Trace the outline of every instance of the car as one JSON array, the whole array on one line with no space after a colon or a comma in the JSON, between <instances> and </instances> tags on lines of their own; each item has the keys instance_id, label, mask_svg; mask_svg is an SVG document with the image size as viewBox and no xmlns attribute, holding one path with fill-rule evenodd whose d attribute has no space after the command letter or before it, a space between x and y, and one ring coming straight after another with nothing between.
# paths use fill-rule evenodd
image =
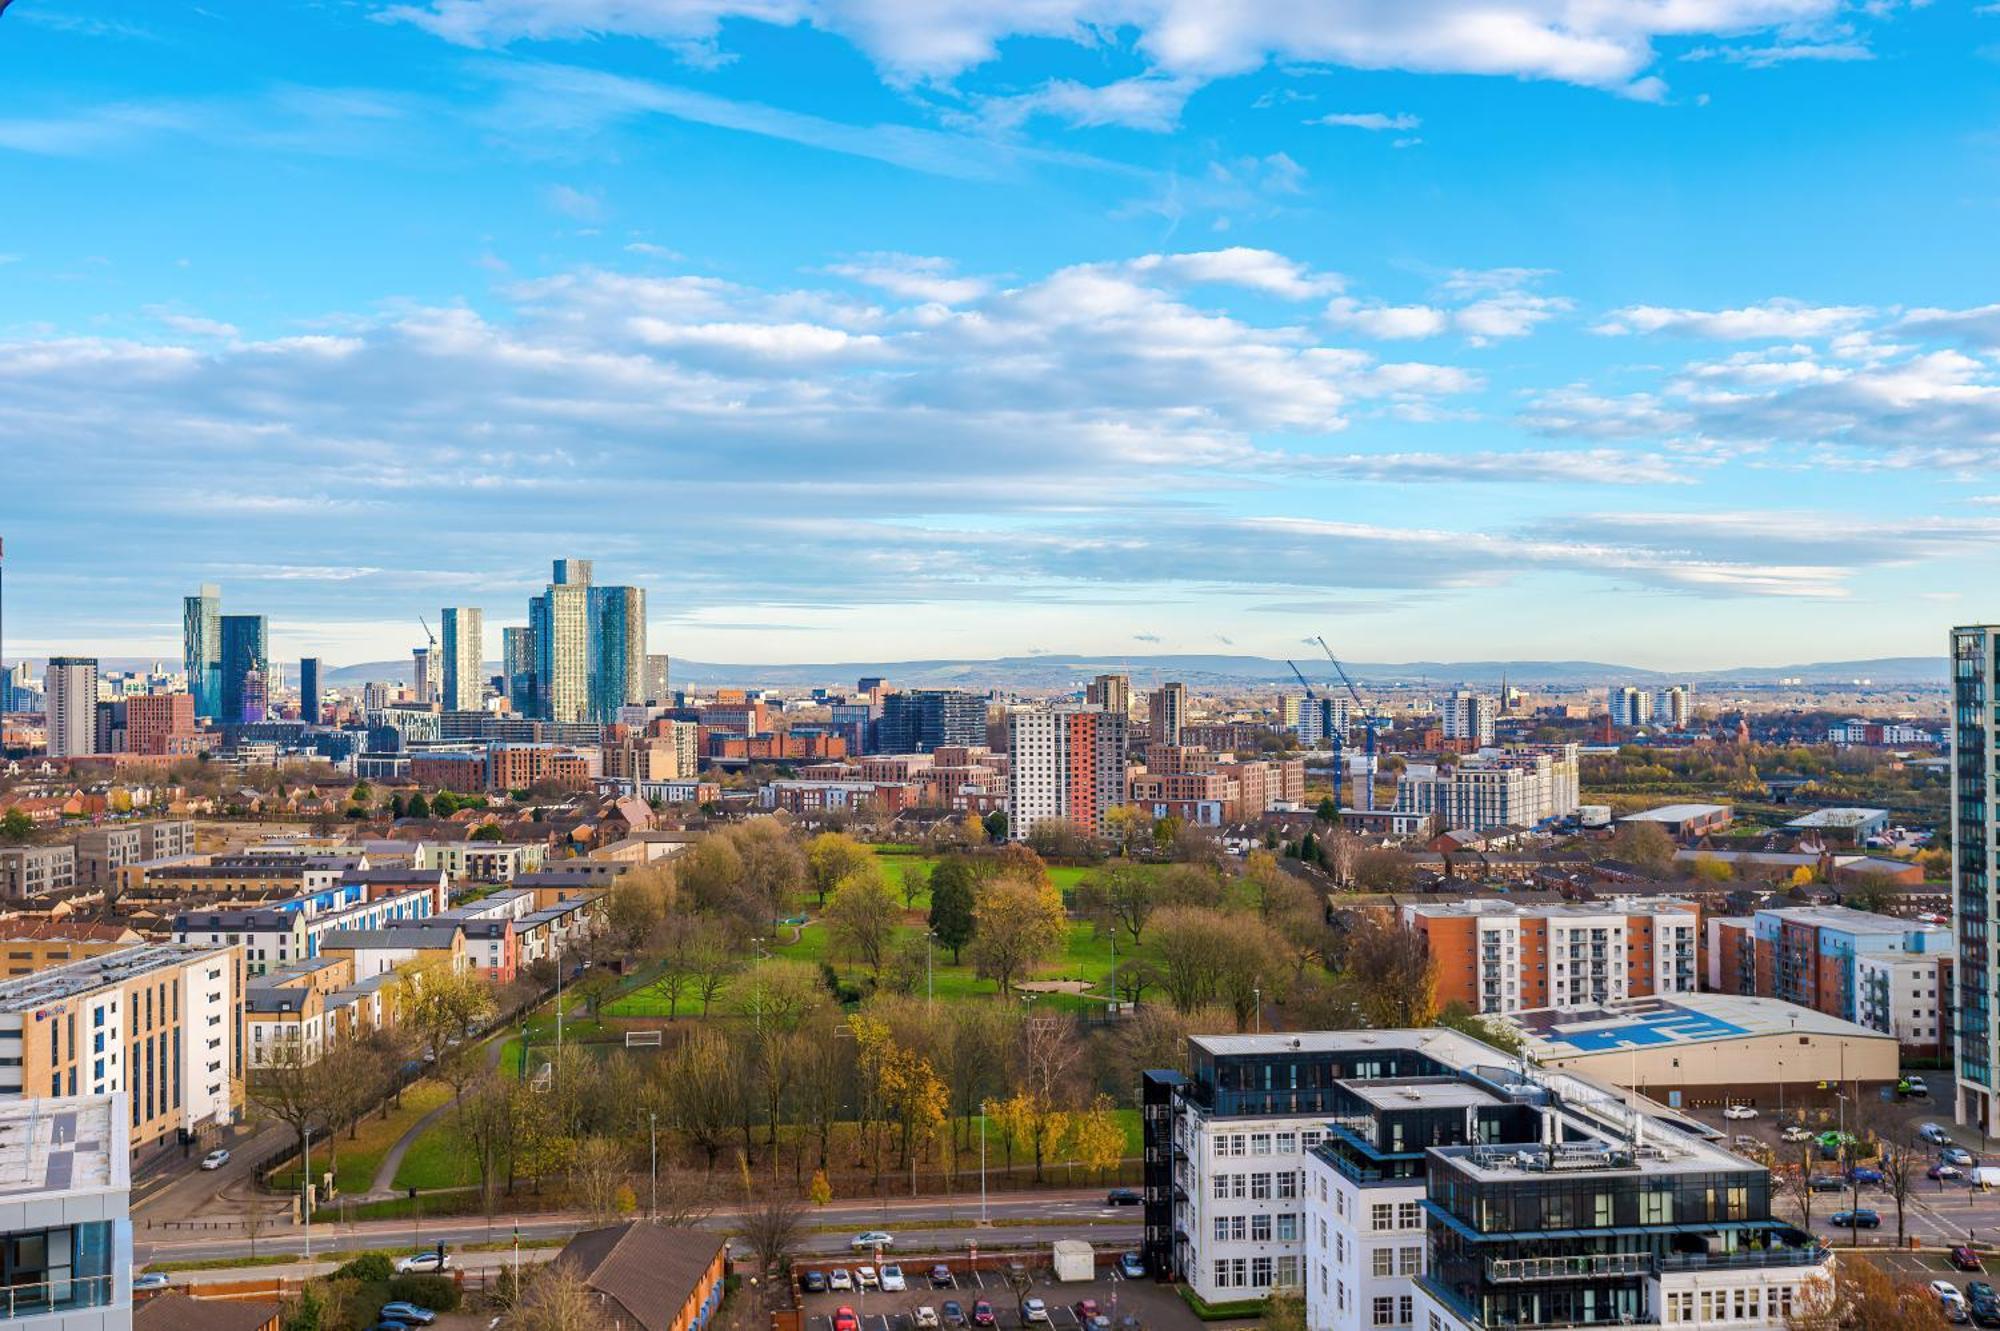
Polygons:
<instances>
[{"instance_id":1,"label":"car","mask_svg":"<svg viewBox=\"0 0 2000 1331\"><path fill-rule=\"evenodd\" d=\"M1942 1303L1954 1302L1961 1300L1963 1296L1957 1287L1948 1280L1932 1280L1926 1288Z\"/></svg>"},{"instance_id":2,"label":"car","mask_svg":"<svg viewBox=\"0 0 2000 1331\"><path fill-rule=\"evenodd\" d=\"M1866 1229L1880 1228L1881 1220L1879 1215L1875 1210L1863 1208L1835 1212L1828 1221L1834 1228Z\"/></svg>"},{"instance_id":3,"label":"car","mask_svg":"<svg viewBox=\"0 0 2000 1331\"><path fill-rule=\"evenodd\" d=\"M217 1149L210 1152L202 1158L199 1168L205 1171L213 1171L221 1168L231 1160L231 1152L226 1149Z\"/></svg>"},{"instance_id":4,"label":"car","mask_svg":"<svg viewBox=\"0 0 2000 1331\"><path fill-rule=\"evenodd\" d=\"M1967 1299L1968 1310L1972 1324L1984 1328L2000 1327L2000 1301L1992 1298Z\"/></svg>"},{"instance_id":5,"label":"car","mask_svg":"<svg viewBox=\"0 0 2000 1331\"><path fill-rule=\"evenodd\" d=\"M880 1285L879 1275L873 1265L858 1265L854 1270L854 1277L857 1288L861 1290L879 1289Z\"/></svg>"},{"instance_id":6,"label":"car","mask_svg":"<svg viewBox=\"0 0 2000 1331\"><path fill-rule=\"evenodd\" d=\"M1121 1187L1112 1189L1107 1194L1107 1204L1114 1206L1130 1206L1143 1204L1143 1193L1135 1189Z\"/></svg>"},{"instance_id":7,"label":"car","mask_svg":"<svg viewBox=\"0 0 2000 1331\"><path fill-rule=\"evenodd\" d=\"M988 1300L981 1299L975 1301L972 1308L971 1317L972 1325L982 1327L992 1327L996 1325L996 1316L992 1305Z\"/></svg>"},{"instance_id":8,"label":"car","mask_svg":"<svg viewBox=\"0 0 2000 1331\"><path fill-rule=\"evenodd\" d=\"M928 1276L931 1287L935 1289L955 1288L955 1280L949 1266L944 1263L935 1264L929 1269Z\"/></svg>"},{"instance_id":9,"label":"car","mask_svg":"<svg viewBox=\"0 0 2000 1331\"><path fill-rule=\"evenodd\" d=\"M1927 1176L1934 1180L1954 1180L1963 1178L1963 1172L1958 1166L1938 1162L1927 1170Z\"/></svg>"},{"instance_id":10,"label":"car","mask_svg":"<svg viewBox=\"0 0 2000 1331\"><path fill-rule=\"evenodd\" d=\"M1970 1152L1956 1145L1943 1148L1939 1153L1940 1160L1944 1163L1962 1167L1973 1167L1976 1163L1976 1157Z\"/></svg>"},{"instance_id":11,"label":"car","mask_svg":"<svg viewBox=\"0 0 2000 1331\"><path fill-rule=\"evenodd\" d=\"M864 1250L893 1246L894 1240L892 1235L884 1231L874 1230L856 1234L851 1241L851 1249Z\"/></svg>"},{"instance_id":12,"label":"car","mask_svg":"<svg viewBox=\"0 0 2000 1331\"><path fill-rule=\"evenodd\" d=\"M1972 1272L1983 1271L1982 1261L1978 1253L1968 1246L1960 1245L1950 1249L1947 1254L1948 1260L1952 1266L1958 1270Z\"/></svg>"},{"instance_id":13,"label":"car","mask_svg":"<svg viewBox=\"0 0 2000 1331\"><path fill-rule=\"evenodd\" d=\"M948 1325L961 1327L967 1324L963 1308L958 1300L946 1300L941 1304L943 1320Z\"/></svg>"},{"instance_id":14,"label":"car","mask_svg":"<svg viewBox=\"0 0 2000 1331\"><path fill-rule=\"evenodd\" d=\"M1780 1134L1782 1141L1789 1143L1801 1143L1811 1140L1813 1134L1804 1127L1794 1124L1783 1129Z\"/></svg>"},{"instance_id":15,"label":"car","mask_svg":"<svg viewBox=\"0 0 2000 1331\"><path fill-rule=\"evenodd\" d=\"M1100 1315L1101 1310L1097 1301L1093 1298L1085 1298L1079 1300L1074 1306L1075 1316L1082 1322L1086 1322Z\"/></svg>"},{"instance_id":16,"label":"car","mask_svg":"<svg viewBox=\"0 0 2000 1331\"><path fill-rule=\"evenodd\" d=\"M1940 1309L1945 1321L1955 1325L1963 1325L1971 1321L1969 1309L1963 1300L1953 1300L1941 1304Z\"/></svg>"},{"instance_id":17,"label":"car","mask_svg":"<svg viewBox=\"0 0 2000 1331\"><path fill-rule=\"evenodd\" d=\"M825 1293L828 1288L828 1282L825 1273L817 1270L807 1270L801 1273L801 1288L804 1293Z\"/></svg>"},{"instance_id":18,"label":"car","mask_svg":"<svg viewBox=\"0 0 2000 1331\"><path fill-rule=\"evenodd\" d=\"M1919 1098L1928 1098L1929 1090L1925 1078L1919 1075L1912 1075L1902 1078L1899 1082L1897 1088L1897 1094Z\"/></svg>"},{"instance_id":19,"label":"car","mask_svg":"<svg viewBox=\"0 0 2000 1331\"><path fill-rule=\"evenodd\" d=\"M1049 1314L1046 1304L1041 1298L1032 1296L1022 1300L1020 1307L1021 1315L1024 1323L1045 1323L1049 1321Z\"/></svg>"},{"instance_id":20,"label":"car","mask_svg":"<svg viewBox=\"0 0 2000 1331\"><path fill-rule=\"evenodd\" d=\"M905 1292L907 1288L906 1279L899 1265L886 1263L880 1270L880 1288L886 1292Z\"/></svg>"},{"instance_id":21,"label":"car","mask_svg":"<svg viewBox=\"0 0 2000 1331\"><path fill-rule=\"evenodd\" d=\"M2000 1294L1996 1294L1994 1287L1986 1281L1972 1281L1967 1284L1964 1291L1966 1298L1970 1301L1982 1299L2000 1300Z\"/></svg>"},{"instance_id":22,"label":"car","mask_svg":"<svg viewBox=\"0 0 2000 1331\"><path fill-rule=\"evenodd\" d=\"M1146 1275L1146 1268L1143 1256L1135 1251L1127 1251L1121 1255L1118 1261L1118 1273L1126 1279L1140 1279Z\"/></svg>"},{"instance_id":23,"label":"car","mask_svg":"<svg viewBox=\"0 0 2000 1331\"><path fill-rule=\"evenodd\" d=\"M1918 1138L1928 1143L1941 1146L1950 1143L1949 1133L1941 1126L1935 1123L1926 1122L1919 1127L1917 1131Z\"/></svg>"},{"instance_id":24,"label":"car","mask_svg":"<svg viewBox=\"0 0 2000 1331\"><path fill-rule=\"evenodd\" d=\"M384 1305L378 1315L380 1320L392 1320L414 1326L430 1326L436 1319L436 1313L429 1309L413 1303L399 1300Z\"/></svg>"},{"instance_id":25,"label":"car","mask_svg":"<svg viewBox=\"0 0 2000 1331\"><path fill-rule=\"evenodd\" d=\"M838 1308L834 1314L832 1321L833 1331L860 1331L860 1324L853 1307L843 1305Z\"/></svg>"},{"instance_id":26,"label":"car","mask_svg":"<svg viewBox=\"0 0 2000 1331\"><path fill-rule=\"evenodd\" d=\"M937 1311L933 1307L926 1305L917 1308L914 1315L914 1325L918 1328L940 1328L940 1321Z\"/></svg>"},{"instance_id":27,"label":"car","mask_svg":"<svg viewBox=\"0 0 2000 1331\"><path fill-rule=\"evenodd\" d=\"M1724 1109L1723 1118L1733 1120L1745 1120L1754 1119L1759 1116L1757 1109L1745 1104L1730 1104Z\"/></svg>"},{"instance_id":28,"label":"car","mask_svg":"<svg viewBox=\"0 0 2000 1331\"><path fill-rule=\"evenodd\" d=\"M1808 1184L1809 1190L1816 1193L1837 1192L1845 1190L1845 1183L1839 1175L1818 1174L1810 1177Z\"/></svg>"},{"instance_id":29,"label":"car","mask_svg":"<svg viewBox=\"0 0 2000 1331\"><path fill-rule=\"evenodd\" d=\"M435 1249L400 1257L394 1264L396 1274L429 1273L438 1273L449 1268L450 1264L449 1256Z\"/></svg>"},{"instance_id":30,"label":"car","mask_svg":"<svg viewBox=\"0 0 2000 1331\"><path fill-rule=\"evenodd\" d=\"M830 1271L828 1278L828 1286L831 1291L838 1292L846 1292L851 1291L855 1288L852 1274L845 1268L836 1268Z\"/></svg>"},{"instance_id":31,"label":"car","mask_svg":"<svg viewBox=\"0 0 2000 1331\"><path fill-rule=\"evenodd\" d=\"M170 1287L170 1275L162 1272L149 1272L133 1277L132 1288L134 1292L165 1289Z\"/></svg>"},{"instance_id":32,"label":"car","mask_svg":"<svg viewBox=\"0 0 2000 1331\"><path fill-rule=\"evenodd\" d=\"M1851 1182L1858 1184L1880 1184L1885 1180L1881 1169L1870 1166L1857 1165L1850 1168L1848 1172L1848 1177Z\"/></svg>"},{"instance_id":33,"label":"car","mask_svg":"<svg viewBox=\"0 0 2000 1331\"><path fill-rule=\"evenodd\" d=\"M1107 1315L1100 1313L1089 1318L1080 1320L1080 1331L1111 1331L1111 1320Z\"/></svg>"}]
</instances>

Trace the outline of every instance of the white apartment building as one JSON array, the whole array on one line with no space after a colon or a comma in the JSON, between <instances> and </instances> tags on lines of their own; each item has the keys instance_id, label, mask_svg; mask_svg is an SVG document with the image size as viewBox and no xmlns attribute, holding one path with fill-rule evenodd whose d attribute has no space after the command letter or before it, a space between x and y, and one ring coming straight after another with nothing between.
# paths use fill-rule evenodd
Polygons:
<instances>
[{"instance_id":1,"label":"white apartment building","mask_svg":"<svg viewBox=\"0 0 2000 1331\"><path fill-rule=\"evenodd\" d=\"M1530 827L1576 813L1580 802L1580 761L1578 744L1484 748L1452 764L1409 764L1398 780L1395 811L1433 815L1441 829L1473 829L1504 826Z\"/></svg>"},{"instance_id":2,"label":"white apartment building","mask_svg":"<svg viewBox=\"0 0 2000 1331\"><path fill-rule=\"evenodd\" d=\"M1436 964L1439 1002L1457 1001L1480 1013L1505 1013L1551 1008L1591 1007L1626 998L1698 991L1700 916L1694 903L1677 899L1626 897L1591 905L1547 904L1524 905L1500 900L1415 903L1403 907L1401 923L1423 935Z\"/></svg>"},{"instance_id":3,"label":"white apartment building","mask_svg":"<svg viewBox=\"0 0 2000 1331\"><path fill-rule=\"evenodd\" d=\"M131 1331L133 1254L127 1098L121 1094L23 1100L0 1105L0 1251L7 1253L5 1325L22 1331Z\"/></svg>"},{"instance_id":4,"label":"white apartment building","mask_svg":"<svg viewBox=\"0 0 2000 1331\"><path fill-rule=\"evenodd\" d=\"M1854 1020L1861 1025L1893 1035L1905 1048L1944 1045L1949 1049L1952 958L1948 949L1941 955L1889 952L1857 954L1854 958Z\"/></svg>"},{"instance_id":5,"label":"white apartment building","mask_svg":"<svg viewBox=\"0 0 2000 1331\"><path fill-rule=\"evenodd\" d=\"M98 663L95 658L55 657L48 662L43 679L46 719L46 753L51 758L66 758L90 755L96 751L96 718L98 698Z\"/></svg>"},{"instance_id":6,"label":"white apartment building","mask_svg":"<svg viewBox=\"0 0 2000 1331\"><path fill-rule=\"evenodd\" d=\"M1063 704L1019 709L1009 713L1010 757L1008 777L1009 837L1024 841L1039 823L1064 820L1091 836L1103 833L1107 811L1125 801L1128 718L1094 707Z\"/></svg>"},{"instance_id":7,"label":"white apartment building","mask_svg":"<svg viewBox=\"0 0 2000 1331\"><path fill-rule=\"evenodd\" d=\"M1495 724L1498 708L1494 698L1459 690L1443 701L1440 707L1440 717L1443 736L1446 740L1469 741L1482 748L1493 746L1495 738Z\"/></svg>"}]
</instances>

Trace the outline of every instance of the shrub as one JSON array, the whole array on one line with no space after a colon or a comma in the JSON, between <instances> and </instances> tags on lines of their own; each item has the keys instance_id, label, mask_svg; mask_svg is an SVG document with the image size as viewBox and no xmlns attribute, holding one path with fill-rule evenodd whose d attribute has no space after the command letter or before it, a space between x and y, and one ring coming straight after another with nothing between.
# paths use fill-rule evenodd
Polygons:
<instances>
[{"instance_id":1,"label":"shrub","mask_svg":"<svg viewBox=\"0 0 2000 1331\"><path fill-rule=\"evenodd\" d=\"M453 1279L435 1274L408 1274L396 1277L389 1282L388 1291L390 1300L410 1302L439 1313L452 1312L460 1304L460 1292Z\"/></svg>"},{"instance_id":2,"label":"shrub","mask_svg":"<svg viewBox=\"0 0 2000 1331\"><path fill-rule=\"evenodd\" d=\"M335 1271L332 1277L364 1281L389 1281L394 1274L392 1262L388 1255L378 1252L366 1252L352 1259Z\"/></svg>"}]
</instances>

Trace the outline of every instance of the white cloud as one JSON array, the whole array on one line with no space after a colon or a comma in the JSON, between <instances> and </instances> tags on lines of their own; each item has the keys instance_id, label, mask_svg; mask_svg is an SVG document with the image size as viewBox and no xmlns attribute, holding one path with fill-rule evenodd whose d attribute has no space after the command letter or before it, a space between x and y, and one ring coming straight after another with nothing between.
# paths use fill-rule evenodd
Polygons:
<instances>
[{"instance_id":1,"label":"white cloud","mask_svg":"<svg viewBox=\"0 0 2000 1331\"><path fill-rule=\"evenodd\" d=\"M214 338L235 338L239 331L236 326L225 322L157 308L148 311L166 328L192 336Z\"/></svg>"},{"instance_id":2,"label":"white cloud","mask_svg":"<svg viewBox=\"0 0 2000 1331\"><path fill-rule=\"evenodd\" d=\"M600 220L605 212L601 195L559 183L546 188L543 195L544 200L551 209L574 220L588 222Z\"/></svg>"},{"instance_id":3,"label":"white cloud","mask_svg":"<svg viewBox=\"0 0 2000 1331\"><path fill-rule=\"evenodd\" d=\"M885 291L894 296L946 304L959 304L982 297L992 288L987 279L954 275L951 261L941 258L890 253L860 255L854 261L829 266L828 271Z\"/></svg>"},{"instance_id":4,"label":"white cloud","mask_svg":"<svg viewBox=\"0 0 2000 1331\"><path fill-rule=\"evenodd\" d=\"M1333 113L1306 120L1306 124L1356 128L1373 132L1394 131L1411 131L1420 127L1423 121L1418 117L1407 113L1389 114L1377 112L1363 113Z\"/></svg>"},{"instance_id":5,"label":"white cloud","mask_svg":"<svg viewBox=\"0 0 2000 1331\"><path fill-rule=\"evenodd\" d=\"M1181 111L1196 85L1188 79L1146 75L1102 85L1088 85L1065 79L1050 81L1027 93L982 98L979 102L981 113L989 123L1012 128L1036 116L1047 116L1078 127L1120 126L1151 131L1169 131L1177 125Z\"/></svg>"},{"instance_id":6,"label":"white cloud","mask_svg":"<svg viewBox=\"0 0 2000 1331\"><path fill-rule=\"evenodd\" d=\"M1342 297L1330 303L1324 316L1336 328L1350 329L1369 337L1384 340L1416 339L1436 336L1451 328L1451 316L1447 311L1426 305L1396 306L1366 303L1352 298Z\"/></svg>"},{"instance_id":7,"label":"white cloud","mask_svg":"<svg viewBox=\"0 0 2000 1331\"><path fill-rule=\"evenodd\" d=\"M1340 288L1341 280L1337 275L1311 272L1305 265L1271 251L1245 247L1233 247L1222 250L1145 256L1130 263L1131 271L1181 283L1216 283L1236 285L1295 300L1310 298Z\"/></svg>"},{"instance_id":8,"label":"white cloud","mask_svg":"<svg viewBox=\"0 0 2000 1331\"><path fill-rule=\"evenodd\" d=\"M1909 310L1895 325L1898 330L1918 336L1947 337L1983 348L2000 348L2000 303L1966 309L1918 308Z\"/></svg>"},{"instance_id":9,"label":"white cloud","mask_svg":"<svg viewBox=\"0 0 2000 1331\"><path fill-rule=\"evenodd\" d=\"M1342 296L1330 302L1323 316L1332 327L1352 330L1380 340L1427 338L1455 330L1475 345L1525 336L1547 321L1573 308L1573 302L1564 297L1539 295L1524 289L1548 274L1542 270L1507 268L1491 270L1456 270L1437 286L1438 297L1465 302L1452 308L1442 304L1394 305Z\"/></svg>"},{"instance_id":10,"label":"white cloud","mask_svg":"<svg viewBox=\"0 0 2000 1331\"><path fill-rule=\"evenodd\" d=\"M1696 48L1681 58L1691 61L1718 59L1755 68L1767 68L1782 64L1806 61L1829 62L1867 61L1874 59L1874 53L1866 46L1854 41L1778 43L1762 46L1736 46Z\"/></svg>"},{"instance_id":11,"label":"white cloud","mask_svg":"<svg viewBox=\"0 0 2000 1331\"><path fill-rule=\"evenodd\" d=\"M1855 306L1813 306L1792 299L1775 298L1753 306L1720 310L1698 310L1639 305L1614 310L1591 330L1602 335L1659 334L1725 340L1814 339L1849 332L1875 315L1871 308Z\"/></svg>"},{"instance_id":12,"label":"white cloud","mask_svg":"<svg viewBox=\"0 0 2000 1331\"><path fill-rule=\"evenodd\" d=\"M384 17L418 24L446 39L469 47L620 34L650 38L703 59L712 55L727 20L746 19L781 26L810 24L855 42L896 84L946 80L997 59L1009 38L1044 38L1098 48L1131 35L1152 76L1201 82L1251 72L1271 62L1542 79L1577 84L1653 101L1665 94L1659 77L1646 74L1661 39L1801 32L1841 12L1840 0L1686 0L1682 3L1576 5L1568 0L1433 0L1429 3L1294 4L1284 0L1016 0L962 0L949 4L904 5L875 0L433 0L390 6Z\"/></svg>"}]
</instances>

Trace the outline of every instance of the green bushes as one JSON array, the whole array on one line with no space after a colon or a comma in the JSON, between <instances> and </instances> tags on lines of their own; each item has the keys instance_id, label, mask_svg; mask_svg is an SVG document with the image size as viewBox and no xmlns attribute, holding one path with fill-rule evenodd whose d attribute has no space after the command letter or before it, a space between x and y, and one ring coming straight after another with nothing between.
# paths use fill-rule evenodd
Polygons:
<instances>
[{"instance_id":1,"label":"green bushes","mask_svg":"<svg viewBox=\"0 0 2000 1331\"><path fill-rule=\"evenodd\" d=\"M409 1274L395 1277L388 1284L389 1301L406 1301L442 1314L456 1309L460 1302L460 1292L455 1282L447 1277L435 1274Z\"/></svg>"},{"instance_id":2,"label":"green bushes","mask_svg":"<svg viewBox=\"0 0 2000 1331\"><path fill-rule=\"evenodd\" d=\"M387 1282L395 1275L390 1256L380 1252L366 1252L350 1260L335 1271L332 1279L351 1279L364 1282Z\"/></svg>"}]
</instances>

